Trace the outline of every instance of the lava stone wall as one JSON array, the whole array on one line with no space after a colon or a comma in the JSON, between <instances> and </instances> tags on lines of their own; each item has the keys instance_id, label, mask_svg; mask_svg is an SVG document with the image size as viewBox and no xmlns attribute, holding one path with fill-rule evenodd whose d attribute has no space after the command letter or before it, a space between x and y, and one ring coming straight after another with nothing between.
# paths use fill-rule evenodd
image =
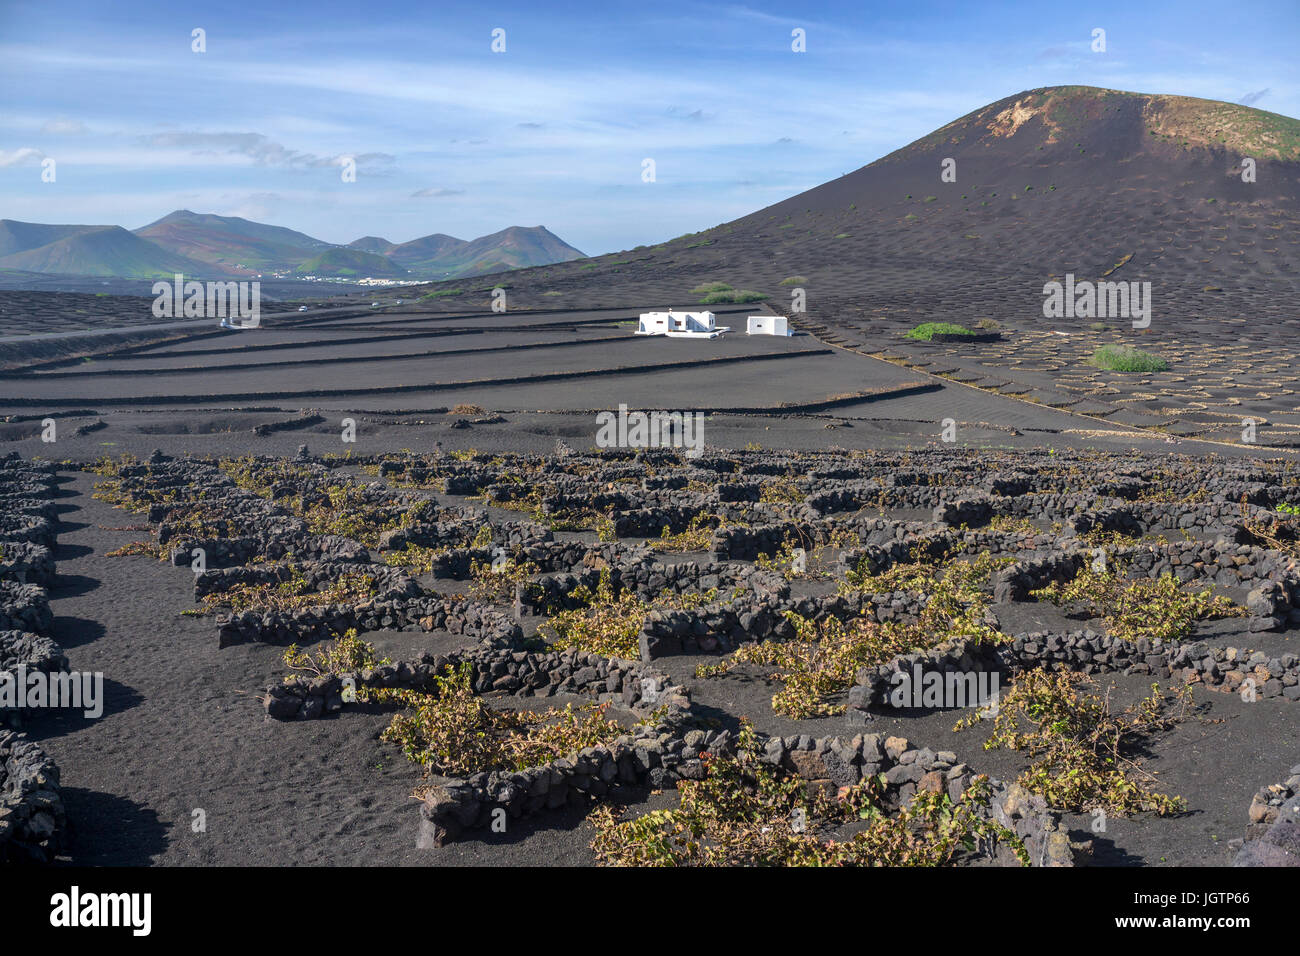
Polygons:
<instances>
[{"instance_id":1,"label":"lava stone wall","mask_svg":"<svg viewBox=\"0 0 1300 956\"><path fill-rule=\"evenodd\" d=\"M444 674L446 668L468 663L472 666L472 686L476 694L501 694L523 697L549 697L559 694L586 695L619 702L630 709L652 709L685 698L666 675L639 662L620 661L573 649L553 652L539 652L484 647L443 655L426 654L417 660L392 663L344 675L316 678L296 677L268 689L265 704L267 715L277 719L311 719L342 710L344 678L350 678L355 688L416 690L429 693L437 690L435 678Z\"/></svg>"},{"instance_id":2,"label":"lava stone wall","mask_svg":"<svg viewBox=\"0 0 1300 956\"><path fill-rule=\"evenodd\" d=\"M392 629L416 628L428 632L443 630L453 634L467 634L494 645L517 646L522 640L522 630L514 621L492 606L470 601L426 596L417 598L374 602L356 606L333 604L282 612L248 610L219 621L219 645L223 647L241 643L304 644L337 638L354 628L359 632Z\"/></svg>"},{"instance_id":3,"label":"lava stone wall","mask_svg":"<svg viewBox=\"0 0 1300 956\"><path fill-rule=\"evenodd\" d=\"M291 580L297 575L302 577L311 590L318 591L345 577L360 574L371 576L375 579L376 597L381 600L416 597L421 593L418 585L403 571L397 568L379 564L361 564L353 562L294 562L289 564L258 564L208 570L194 576L194 594L197 601L207 595L221 594L238 586L274 586Z\"/></svg>"},{"instance_id":4,"label":"lava stone wall","mask_svg":"<svg viewBox=\"0 0 1300 956\"><path fill-rule=\"evenodd\" d=\"M0 862L50 863L62 847L66 831L66 814L59 788L59 770L41 748L20 733L0 729Z\"/></svg>"}]
</instances>

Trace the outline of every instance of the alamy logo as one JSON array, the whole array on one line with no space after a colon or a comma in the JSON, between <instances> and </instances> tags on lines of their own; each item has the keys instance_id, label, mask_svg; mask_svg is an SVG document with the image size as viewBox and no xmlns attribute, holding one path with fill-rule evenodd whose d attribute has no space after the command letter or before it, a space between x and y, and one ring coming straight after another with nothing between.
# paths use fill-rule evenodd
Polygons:
<instances>
[{"instance_id":1,"label":"alamy logo","mask_svg":"<svg viewBox=\"0 0 1300 956\"><path fill-rule=\"evenodd\" d=\"M948 671L925 671L918 662L910 673L902 670L895 671L891 677L890 704L897 708L957 709L971 707L981 708L981 717L996 716L1000 700L1000 677L998 672Z\"/></svg>"},{"instance_id":2,"label":"alamy logo","mask_svg":"<svg viewBox=\"0 0 1300 956\"><path fill-rule=\"evenodd\" d=\"M1043 316L1047 318L1131 318L1134 329L1150 327L1152 303L1150 282L1113 282L1103 281L1095 283L1088 281L1076 282L1073 273L1066 275L1065 282L1051 281L1043 286L1044 301Z\"/></svg>"},{"instance_id":3,"label":"alamy logo","mask_svg":"<svg viewBox=\"0 0 1300 956\"><path fill-rule=\"evenodd\" d=\"M23 663L11 671L0 671L0 710L21 710L30 708L81 709L86 719L97 719L103 715L103 674L99 672L60 672L50 673L39 670L28 671Z\"/></svg>"},{"instance_id":4,"label":"alamy logo","mask_svg":"<svg viewBox=\"0 0 1300 956\"><path fill-rule=\"evenodd\" d=\"M51 898L50 925L57 928L100 927L126 927L132 929L133 935L139 937L151 935L152 893L84 893L74 884L67 893L56 893Z\"/></svg>"},{"instance_id":5,"label":"alamy logo","mask_svg":"<svg viewBox=\"0 0 1300 956\"><path fill-rule=\"evenodd\" d=\"M688 457L697 457L703 453L704 414L700 412L628 412L627 404L620 404L618 414L608 410L597 415L596 445L601 449L617 448L684 448Z\"/></svg>"},{"instance_id":6,"label":"alamy logo","mask_svg":"<svg viewBox=\"0 0 1300 956\"><path fill-rule=\"evenodd\" d=\"M186 282L182 273L177 273L172 284L163 281L155 282L151 290L155 297L152 308L153 315L158 318L221 318L223 326L230 328L257 328L260 323L260 281L209 281L205 283L193 280Z\"/></svg>"}]
</instances>

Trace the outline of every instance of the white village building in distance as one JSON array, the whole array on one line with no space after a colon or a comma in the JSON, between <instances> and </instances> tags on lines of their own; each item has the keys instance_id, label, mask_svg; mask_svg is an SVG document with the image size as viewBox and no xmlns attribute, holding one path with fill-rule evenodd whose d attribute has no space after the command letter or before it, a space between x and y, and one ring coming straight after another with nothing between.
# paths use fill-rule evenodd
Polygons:
<instances>
[{"instance_id":1,"label":"white village building in distance","mask_svg":"<svg viewBox=\"0 0 1300 956\"><path fill-rule=\"evenodd\" d=\"M787 317L778 315L749 315L747 319L747 335L765 335L788 336L792 334L789 330Z\"/></svg>"},{"instance_id":2,"label":"white village building in distance","mask_svg":"<svg viewBox=\"0 0 1300 956\"><path fill-rule=\"evenodd\" d=\"M636 335L663 335L671 337L704 338L711 339L719 337L731 329L717 326L715 314L709 311L691 312L675 311L671 309L666 312L650 312L641 314Z\"/></svg>"}]
</instances>

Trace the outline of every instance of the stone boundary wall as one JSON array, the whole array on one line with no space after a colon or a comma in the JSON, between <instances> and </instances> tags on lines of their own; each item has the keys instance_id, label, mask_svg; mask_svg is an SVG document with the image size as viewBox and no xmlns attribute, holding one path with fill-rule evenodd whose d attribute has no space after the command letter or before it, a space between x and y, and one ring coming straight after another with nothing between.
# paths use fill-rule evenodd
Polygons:
<instances>
[{"instance_id":1,"label":"stone boundary wall","mask_svg":"<svg viewBox=\"0 0 1300 956\"><path fill-rule=\"evenodd\" d=\"M516 609L522 614L541 615L552 609L571 609L587 605L573 595L576 589L583 586L594 593L604 571L608 571L611 587L616 595L630 589L641 600L648 603L668 592L676 595L703 594L716 589L727 594L725 601L739 599L738 590L781 595L789 593L789 586L779 573L763 570L752 565L685 562L666 564L656 561L648 551L640 550L636 560L602 565L597 559L581 570L543 576L519 586L516 595Z\"/></svg>"},{"instance_id":2,"label":"stone boundary wall","mask_svg":"<svg viewBox=\"0 0 1300 956\"><path fill-rule=\"evenodd\" d=\"M605 746L587 748L573 756L522 772L493 772L465 780L434 778L422 805L420 847L443 846L468 830L486 828L492 824L495 810L503 810L509 820L568 805L578 807L605 795L613 785L667 789L681 780L700 780L707 775L702 755L734 756L737 741L728 730L691 729L679 737L658 728L639 728ZM951 753L919 749L905 739L869 734L846 738L759 737L760 761L804 779L809 790L831 792L875 774L883 778L885 807L896 810L922 789L946 792L952 800L961 799L975 775ZM1024 842L1033 866L1073 866L1075 857L1066 834L1041 797L1030 795L1017 785L991 781L990 807L984 814L1010 829ZM1020 864L1007 846L985 848L986 858L1002 865Z\"/></svg>"},{"instance_id":3,"label":"stone boundary wall","mask_svg":"<svg viewBox=\"0 0 1300 956\"><path fill-rule=\"evenodd\" d=\"M0 580L0 631L16 630L44 634L48 633L52 625L53 617L44 588L34 584L21 584L16 581Z\"/></svg>"},{"instance_id":4,"label":"stone boundary wall","mask_svg":"<svg viewBox=\"0 0 1300 956\"><path fill-rule=\"evenodd\" d=\"M0 515L0 542L30 543L53 548L56 534L54 524L50 519L40 514L28 514L21 511L12 512L7 508Z\"/></svg>"},{"instance_id":5,"label":"stone boundary wall","mask_svg":"<svg viewBox=\"0 0 1300 956\"><path fill-rule=\"evenodd\" d=\"M1066 583L1074 579L1092 559L1097 550L1105 550L1108 564L1120 563L1127 579L1156 579L1170 572L1183 584L1247 589L1245 604L1253 631L1275 630L1300 621L1300 574L1294 567L1294 561L1282 553L1220 538L1215 541L1179 541L1114 549L1092 549L1078 541L1063 543L1075 549L1051 554L1036 554L998 571L992 576L995 602L1030 601L1030 592L1055 583Z\"/></svg>"},{"instance_id":6,"label":"stone boundary wall","mask_svg":"<svg viewBox=\"0 0 1300 956\"><path fill-rule=\"evenodd\" d=\"M173 543L169 553L169 561L174 567L187 566L192 563L194 549L204 549L206 566L210 570L236 567L253 563L260 559L271 562L286 561L347 562L367 564L371 561L370 552L364 546L352 539L334 535L319 536L306 533L297 533L283 536L263 535L229 538L185 538Z\"/></svg>"},{"instance_id":7,"label":"stone boundary wall","mask_svg":"<svg viewBox=\"0 0 1300 956\"><path fill-rule=\"evenodd\" d=\"M70 664L62 648L47 636L15 630L0 631L0 681L7 682L17 680L20 666L29 673L39 671L51 674L70 671ZM29 709L19 709L0 707L0 720L17 726Z\"/></svg>"},{"instance_id":8,"label":"stone boundary wall","mask_svg":"<svg viewBox=\"0 0 1300 956\"><path fill-rule=\"evenodd\" d=\"M30 495L4 495L3 512L10 515L21 515L41 518L52 523L56 522L58 518L58 508L54 501L48 496L53 494L54 487L41 489L42 498Z\"/></svg>"},{"instance_id":9,"label":"stone boundary wall","mask_svg":"<svg viewBox=\"0 0 1300 956\"><path fill-rule=\"evenodd\" d=\"M789 609L811 619L869 616L878 621L902 620L919 615L925 604L919 596L907 593L831 595L792 602L768 589L763 597L744 596L693 611L677 610L649 615L640 639L643 660L671 654L731 649L744 640L787 639L794 631L780 613ZM1284 554L1220 539L1216 542L1186 541L1116 550L1109 559L1125 561L1129 578L1156 578L1169 571L1182 581L1248 589L1245 601L1251 631L1275 630L1300 621L1300 578ZM865 557L877 573L918 553L923 559L958 553L957 548L997 555L1006 547L1011 555L1042 543L1045 536L962 530L904 539L882 546L846 550L840 557L841 567L853 567ZM1072 581L1093 558L1091 548L1053 553L1030 551L1029 556L995 572L990 579L995 603L1030 601L1030 592L1054 583Z\"/></svg>"},{"instance_id":10,"label":"stone boundary wall","mask_svg":"<svg viewBox=\"0 0 1300 956\"><path fill-rule=\"evenodd\" d=\"M1079 536L1094 530L1106 532L1114 531L1133 536L1184 531L1216 532L1220 534L1235 534L1242 523L1242 512L1240 504L1235 502L1214 502L1187 504L1176 504L1160 502L1145 502L1131 505L1108 504L1083 510L1070 516L1069 525ZM1248 513L1257 513L1263 509L1248 507Z\"/></svg>"},{"instance_id":11,"label":"stone boundary wall","mask_svg":"<svg viewBox=\"0 0 1300 956\"><path fill-rule=\"evenodd\" d=\"M13 630L0 631L0 671L7 671L25 664L28 670L40 670L49 673L69 670L68 660L60 646L49 637L35 633Z\"/></svg>"},{"instance_id":12,"label":"stone boundary wall","mask_svg":"<svg viewBox=\"0 0 1300 956\"><path fill-rule=\"evenodd\" d=\"M471 601L425 596L408 599L372 602L360 605L329 604L282 612L249 610L218 619L218 640L221 647L242 643L257 642L283 645L312 643L337 638L354 628L359 632L416 628L428 632L443 630L453 634L468 634L487 644L515 647L522 641L522 629L504 613L492 606Z\"/></svg>"},{"instance_id":13,"label":"stone boundary wall","mask_svg":"<svg viewBox=\"0 0 1300 956\"><path fill-rule=\"evenodd\" d=\"M666 505L625 511L613 516L613 528L615 535L621 538L659 538L667 527L670 534L678 534L688 529L697 516L718 510L706 505Z\"/></svg>"},{"instance_id":14,"label":"stone boundary wall","mask_svg":"<svg viewBox=\"0 0 1300 956\"><path fill-rule=\"evenodd\" d=\"M856 480L838 481L829 478L825 480L833 483L828 487L811 491L804 503L816 513L825 516L845 512L855 512L865 507L880 506L882 499L891 490L874 481ZM933 504L927 501L926 506Z\"/></svg>"},{"instance_id":15,"label":"stone boundary wall","mask_svg":"<svg viewBox=\"0 0 1300 956\"><path fill-rule=\"evenodd\" d=\"M69 662L61 647L48 636L54 622L46 589L56 581L57 570L53 555L57 535L58 511L53 497L58 487L56 464L25 461L15 453L0 458L0 673L8 684L17 677L18 669L45 673L68 672ZM19 725L25 711L7 707L0 709L0 723ZM5 856L5 817L0 809L0 860ZM26 826L27 816L13 816L14 826Z\"/></svg>"},{"instance_id":16,"label":"stone boundary wall","mask_svg":"<svg viewBox=\"0 0 1300 956\"><path fill-rule=\"evenodd\" d=\"M349 679L355 689L399 689L432 692L437 686L434 678L444 674L446 667L469 663L473 668L471 684L476 694L501 694L518 697L541 698L562 694L583 695L614 701L635 712L648 712L662 706L689 709L689 696L666 675L639 662L614 659L575 649L544 652L511 650L507 648L479 647L443 655L425 654L418 659L393 663L351 673L317 678L296 677L268 688L264 706L269 717L281 720L312 719L342 710L344 681Z\"/></svg>"},{"instance_id":17,"label":"stone boundary wall","mask_svg":"<svg viewBox=\"0 0 1300 956\"><path fill-rule=\"evenodd\" d=\"M1253 796L1249 811L1249 824L1246 828L1243 845L1234 859L1233 867L1300 867L1300 763L1290 769L1288 779L1281 783L1263 787Z\"/></svg>"},{"instance_id":18,"label":"stone boundary wall","mask_svg":"<svg viewBox=\"0 0 1300 956\"><path fill-rule=\"evenodd\" d=\"M385 532L379 537L380 548L386 550L403 550L411 545L427 548L459 549L473 547L467 543L474 541L485 524L491 528L492 543L508 550L518 550L538 542L553 541L553 532L546 526L530 521L493 522L485 511L474 509L457 518L445 518L435 522L423 522Z\"/></svg>"},{"instance_id":19,"label":"stone boundary wall","mask_svg":"<svg viewBox=\"0 0 1300 956\"><path fill-rule=\"evenodd\" d=\"M229 540L250 539L270 541L298 538L309 535L305 520L292 515L276 513L244 513L232 512L218 519L213 519L216 533L210 537ZM155 533L159 546L165 546L174 541L182 541L190 534L180 523L165 520L157 524Z\"/></svg>"},{"instance_id":20,"label":"stone boundary wall","mask_svg":"<svg viewBox=\"0 0 1300 956\"><path fill-rule=\"evenodd\" d=\"M62 847L66 836L67 818L59 787L59 769L40 747L20 733L0 729L0 862L50 863Z\"/></svg>"},{"instance_id":21,"label":"stone boundary wall","mask_svg":"<svg viewBox=\"0 0 1300 956\"><path fill-rule=\"evenodd\" d=\"M1086 553L1075 552L1035 555L995 571L991 579L995 603L1022 602L1031 600L1030 593L1054 583L1064 583L1074 579L1090 558Z\"/></svg>"},{"instance_id":22,"label":"stone boundary wall","mask_svg":"<svg viewBox=\"0 0 1300 956\"><path fill-rule=\"evenodd\" d=\"M517 561L533 563L543 573L569 572L579 568L599 566L601 562L611 565L632 563L651 556L649 549L641 545L632 545L622 542L607 542L591 543L573 540L536 540L512 551L502 548L507 556ZM498 554L495 548L454 548L434 556L432 563L433 577L460 580L469 578L473 562L490 563Z\"/></svg>"},{"instance_id":23,"label":"stone boundary wall","mask_svg":"<svg viewBox=\"0 0 1300 956\"><path fill-rule=\"evenodd\" d=\"M1294 566L1295 560L1277 551L1234 542L1220 538L1214 541L1175 541L1168 544L1146 544L1114 551L1113 556L1125 562L1131 572L1136 571L1145 577L1158 577L1169 571L1185 583L1208 578L1207 584L1246 589L1267 582L1284 585L1290 594L1299 581Z\"/></svg>"},{"instance_id":24,"label":"stone boundary wall","mask_svg":"<svg viewBox=\"0 0 1300 956\"><path fill-rule=\"evenodd\" d=\"M781 616L785 601L777 594L760 595L756 593L731 601L714 603L694 610L672 609L655 609L648 613L637 638L641 660L648 661L665 656L730 650L740 643L762 639L769 635L794 635L793 626Z\"/></svg>"},{"instance_id":25,"label":"stone boundary wall","mask_svg":"<svg viewBox=\"0 0 1300 956\"><path fill-rule=\"evenodd\" d=\"M971 496L951 498L944 496L932 511L932 520L937 524L942 524L952 528L967 527L979 527L987 524L996 513L993 499L987 495L969 495Z\"/></svg>"},{"instance_id":26,"label":"stone boundary wall","mask_svg":"<svg viewBox=\"0 0 1300 956\"><path fill-rule=\"evenodd\" d=\"M402 569L380 564L363 564L355 562L294 562L283 564L265 563L207 570L194 576L194 596L197 601L208 595L222 594L238 586L274 586L291 580L296 574L302 576L312 591L319 591L346 576L361 574L374 577L377 589L376 600L387 600L417 597L421 592L419 585Z\"/></svg>"},{"instance_id":27,"label":"stone boundary wall","mask_svg":"<svg viewBox=\"0 0 1300 956\"><path fill-rule=\"evenodd\" d=\"M881 622L913 619L923 611L927 602L924 596L903 592L838 594L791 599L787 591L766 590L691 610L677 609L654 610L647 615L639 639L641 658L646 660L675 655L718 651L729 652L743 643L771 640L789 640L796 636L795 626L785 616L788 611L817 622L833 618L845 621L865 617Z\"/></svg>"},{"instance_id":28,"label":"stone boundary wall","mask_svg":"<svg viewBox=\"0 0 1300 956\"><path fill-rule=\"evenodd\" d=\"M746 527L732 527L716 529L712 537L711 550L714 560L754 561L763 556L772 556L779 552L787 539L815 543L818 539L818 528L810 523L788 521L779 523Z\"/></svg>"},{"instance_id":29,"label":"stone boundary wall","mask_svg":"<svg viewBox=\"0 0 1300 956\"><path fill-rule=\"evenodd\" d=\"M1241 693L1251 681L1256 698L1277 698L1300 701L1300 655L1289 653L1275 655L1232 648L1213 647L1203 641L1158 644L1145 640L1130 642L1088 630L1062 634L1042 632L1018 636L1008 643L949 641L934 648L902 655L884 664L860 669L848 694L848 713L852 726L871 722L874 713L892 710L889 697L895 671L913 674L918 665L922 673L965 674L996 671L1012 675L1038 668L1096 674L1117 672L1146 675L1200 684L1223 693Z\"/></svg>"},{"instance_id":30,"label":"stone boundary wall","mask_svg":"<svg viewBox=\"0 0 1300 956\"><path fill-rule=\"evenodd\" d=\"M48 587L53 584L57 572L50 547L46 545L31 542L11 541L0 541L0 580L12 580L21 584L28 583Z\"/></svg>"},{"instance_id":31,"label":"stone boundary wall","mask_svg":"<svg viewBox=\"0 0 1300 956\"><path fill-rule=\"evenodd\" d=\"M173 501L150 503L143 514L148 523L170 527L185 519L196 505L221 507L230 514L249 522L263 522L274 519L287 520L299 520L286 509L248 490L237 487L228 476L218 473L220 478L213 478L213 485L196 488L191 481L180 479L170 480L156 476L120 480L124 490L138 489L155 492L172 489L184 492L184 498ZM172 534L169 529L164 534Z\"/></svg>"}]
</instances>

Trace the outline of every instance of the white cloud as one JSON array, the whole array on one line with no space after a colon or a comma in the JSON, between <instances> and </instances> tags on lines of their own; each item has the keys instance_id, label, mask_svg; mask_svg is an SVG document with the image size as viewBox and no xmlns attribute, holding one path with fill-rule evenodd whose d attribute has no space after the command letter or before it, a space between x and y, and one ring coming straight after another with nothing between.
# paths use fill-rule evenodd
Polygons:
<instances>
[{"instance_id":1,"label":"white cloud","mask_svg":"<svg viewBox=\"0 0 1300 956\"><path fill-rule=\"evenodd\" d=\"M44 152L32 147L24 147L10 151L0 150L0 167L4 167L39 163L45 156Z\"/></svg>"},{"instance_id":2,"label":"white cloud","mask_svg":"<svg viewBox=\"0 0 1300 956\"><path fill-rule=\"evenodd\" d=\"M395 157L389 154L374 152L341 154L326 156L290 149L260 133L250 132L206 132L179 130L152 134L140 138L141 144L152 148L184 150L194 155L221 154L233 154L245 156L260 165L299 166L317 168L340 165L344 159L354 159L359 168L365 165L385 165L393 162Z\"/></svg>"}]
</instances>

